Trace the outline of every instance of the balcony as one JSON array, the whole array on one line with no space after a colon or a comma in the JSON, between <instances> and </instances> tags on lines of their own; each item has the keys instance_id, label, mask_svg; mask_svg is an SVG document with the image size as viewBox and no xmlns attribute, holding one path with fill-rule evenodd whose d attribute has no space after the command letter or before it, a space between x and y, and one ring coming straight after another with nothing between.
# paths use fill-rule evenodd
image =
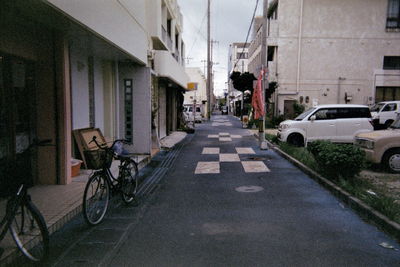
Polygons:
<instances>
[{"instance_id":1,"label":"balcony","mask_svg":"<svg viewBox=\"0 0 400 267\"><path fill-rule=\"evenodd\" d=\"M269 20L269 27L267 37L267 41L268 45L275 46L279 45L277 40L279 36L279 25L278 20Z\"/></svg>"},{"instance_id":2,"label":"balcony","mask_svg":"<svg viewBox=\"0 0 400 267\"><path fill-rule=\"evenodd\" d=\"M268 75L270 83L271 82L276 82L278 81L277 72L277 65L275 61L268 61L268 67L269 75Z\"/></svg>"},{"instance_id":3,"label":"balcony","mask_svg":"<svg viewBox=\"0 0 400 267\"><path fill-rule=\"evenodd\" d=\"M169 51L155 50L154 65L154 69L158 74L159 77L164 77L176 83L181 87L186 88L189 79L185 71L183 66L179 64Z\"/></svg>"}]
</instances>

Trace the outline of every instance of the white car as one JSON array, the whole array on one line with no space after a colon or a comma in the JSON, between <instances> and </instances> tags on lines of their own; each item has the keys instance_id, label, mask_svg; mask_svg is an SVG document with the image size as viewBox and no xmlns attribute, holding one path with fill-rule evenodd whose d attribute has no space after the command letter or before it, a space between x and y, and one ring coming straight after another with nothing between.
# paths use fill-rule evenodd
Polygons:
<instances>
[{"instance_id":1,"label":"white car","mask_svg":"<svg viewBox=\"0 0 400 267\"><path fill-rule=\"evenodd\" d=\"M369 107L362 105L338 104L333 105L322 105L311 108L293 120L287 120L280 123L277 136L280 141L287 142L296 146L303 146L308 143L317 140L326 140L341 143L354 143L354 136L359 133L373 131L373 127Z\"/></svg>"},{"instance_id":2,"label":"white car","mask_svg":"<svg viewBox=\"0 0 400 267\"><path fill-rule=\"evenodd\" d=\"M371 111L372 119L376 130L381 129L385 129L389 127L396 119L398 115L399 113L400 115L400 101L383 101L385 102L380 102L376 104L370 109Z\"/></svg>"},{"instance_id":3,"label":"white car","mask_svg":"<svg viewBox=\"0 0 400 267\"><path fill-rule=\"evenodd\" d=\"M193 105L189 105L191 106L185 106L184 108L184 112L187 116L187 121L192 122L193 122L193 119L196 122L202 122L203 116L202 118L201 112L201 108L198 106L196 106L196 111L194 114L193 109Z\"/></svg>"}]
</instances>

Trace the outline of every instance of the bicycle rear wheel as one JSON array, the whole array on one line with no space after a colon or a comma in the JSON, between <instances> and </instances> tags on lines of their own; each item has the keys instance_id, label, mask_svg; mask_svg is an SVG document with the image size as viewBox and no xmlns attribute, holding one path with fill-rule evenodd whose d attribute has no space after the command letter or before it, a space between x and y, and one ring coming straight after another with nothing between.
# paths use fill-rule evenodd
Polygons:
<instances>
[{"instance_id":1,"label":"bicycle rear wheel","mask_svg":"<svg viewBox=\"0 0 400 267\"><path fill-rule=\"evenodd\" d=\"M45 260L49 252L49 233L44 219L40 212L32 202L28 201L18 206L13 218L9 227L10 232L20 251L31 261L38 262Z\"/></svg>"},{"instance_id":2,"label":"bicycle rear wheel","mask_svg":"<svg viewBox=\"0 0 400 267\"><path fill-rule=\"evenodd\" d=\"M108 207L110 196L110 189L109 184L103 174L97 173L90 177L86 185L84 193L83 206L83 213L85 221L90 225L96 225L100 223L103 219L106 213Z\"/></svg>"},{"instance_id":3,"label":"bicycle rear wheel","mask_svg":"<svg viewBox=\"0 0 400 267\"><path fill-rule=\"evenodd\" d=\"M122 167L120 176L121 190L122 198L125 203L128 204L132 203L135 199L138 185L138 169L137 165L135 161L131 159L127 160L126 160Z\"/></svg>"}]
</instances>

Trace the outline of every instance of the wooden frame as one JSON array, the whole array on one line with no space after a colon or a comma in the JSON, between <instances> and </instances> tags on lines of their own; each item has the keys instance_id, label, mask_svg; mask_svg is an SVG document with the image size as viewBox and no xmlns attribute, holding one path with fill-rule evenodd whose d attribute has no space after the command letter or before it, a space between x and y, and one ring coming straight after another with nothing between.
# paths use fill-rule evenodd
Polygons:
<instances>
[{"instance_id":1,"label":"wooden frame","mask_svg":"<svg viewBox=\"0 0 400 267\"><path fill-rule=\"evenodd\" d=\"M85 150L97 150L98 148L95 143L88 144L92 140L93 136L96 136L96 139L99 144L106 144L106 141L100 129L99 128L95 128L89 127L91 128L88 128L73 130L73 134L83 161L85 168L87 168L87 164L84 153Z\"/></svg>"}]
</instances>

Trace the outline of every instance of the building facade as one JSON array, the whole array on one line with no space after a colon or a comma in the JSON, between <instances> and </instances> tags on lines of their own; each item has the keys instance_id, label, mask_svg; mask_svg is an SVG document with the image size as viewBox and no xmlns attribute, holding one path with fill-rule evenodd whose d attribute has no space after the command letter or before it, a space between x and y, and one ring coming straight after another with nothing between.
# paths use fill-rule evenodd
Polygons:
<instances>
[{"instance_id":1,"label":"building facade","mask_svg":"<svg viewBox=\"0 0 400 267\"><path fill-rule=\"evenodd\" d=\"M278 81L278 87L275 99L276 105L275 110L276 114L292 114L294 101L309 106L320 104L344 103L363 104L369 105L378 101L400 99L400 45L399 0L358 0L340 1L318 0L306 0L286 1L282 0L269 2L267 35L269 80Z\"/></svg>"},{"instance_id":2,"label":"building facade","mask_svg":"<svg viewBox=\"0 0 400 267\"><path fill-rule=\"evenodd\" d=\"M73 137L74 130L92 127L99 128L107 140L122 138L132 141L134 153L150 155L152 148L152 132L168 132L176 127L177 104L183 101L182 93L188 80L183 68L184 46L181 37L182 26L179 8L174 0L145 1L99 1L92 0L71 2L60 0L34 1L6 0L1 3L0 48L0 164L12 160L25 162L27 174L33 174L33 184L66 184L71 182L71 158L80 156ZM39 147L29 161L20 153L35 140L51 139L54 146ZM153 116L155 93L160 107ZM153 121L156 116L159 121L155 130ZM167 36L163 30L165 25Z\"/></svg>"}]
</instances>

